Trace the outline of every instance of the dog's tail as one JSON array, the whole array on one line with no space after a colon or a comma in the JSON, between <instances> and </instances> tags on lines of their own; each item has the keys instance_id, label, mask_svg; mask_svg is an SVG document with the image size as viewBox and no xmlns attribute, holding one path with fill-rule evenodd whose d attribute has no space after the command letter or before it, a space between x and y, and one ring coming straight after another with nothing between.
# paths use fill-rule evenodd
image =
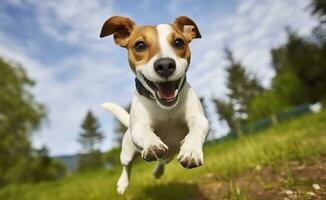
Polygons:
<instances>
[{"instance_id":1,"label":"dog's tail","mask_svg":"<svg viewBox=\"0 0 326 200\"><path fill-rule=\"evenodd\" d=\"M113 103L108 102L103 104L102 103L102 108L113 113L118 120L124 125L127 127L129 127L129 114L123 107Z\"/></svg>"}]
</instances>

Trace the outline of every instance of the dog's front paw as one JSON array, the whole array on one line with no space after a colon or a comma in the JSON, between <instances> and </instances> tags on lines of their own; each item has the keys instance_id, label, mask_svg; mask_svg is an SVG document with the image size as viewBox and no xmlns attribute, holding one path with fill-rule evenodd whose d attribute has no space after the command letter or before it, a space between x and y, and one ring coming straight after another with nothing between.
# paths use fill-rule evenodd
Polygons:
<instances>
[{"instance_id":1,"label":"dog's front paw","mask_svg":"<svg viewBox=\"0 0 326 200\"><path fill-rule=\"evenodd\" d=\"M179 153L177 157L178 160L184 168L188 168L189 169L201 166L203 163L203 153L201 148L198 148L188 147L184 145L181 148Z\"/></svg>"},{"instance_id":2,"label":"dog's front paw","mask_svg":"<svg viewBox=\"0 0 326 200\"><path fill-rule=\"evenodd\" d=\"M143 149L142 154L142 158L147 161L154 161L162 159L164 157L168 150L168 147L163 143L159 143L161 144L154 144L150 145L146 148Z\"/></svg>"}]
</instances>

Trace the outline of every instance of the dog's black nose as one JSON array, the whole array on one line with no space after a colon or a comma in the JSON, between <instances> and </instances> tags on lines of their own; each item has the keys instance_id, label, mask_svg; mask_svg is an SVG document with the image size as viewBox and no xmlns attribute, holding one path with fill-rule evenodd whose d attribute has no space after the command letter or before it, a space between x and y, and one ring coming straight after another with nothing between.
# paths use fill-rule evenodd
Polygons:
<instances>
[{"instance_id":1,"label":"dog's black nose","mask_svg":"<svg viewBox=\"0 0 326 200\"><path fill-rule=\"evenodd\" d=\"M171 75L173 74L173 73L176 69L176 64L174 60L170 58L160 58L154 62L154 69L157 74L162 77L167 78Z\"/></svg>"}]
</instances>

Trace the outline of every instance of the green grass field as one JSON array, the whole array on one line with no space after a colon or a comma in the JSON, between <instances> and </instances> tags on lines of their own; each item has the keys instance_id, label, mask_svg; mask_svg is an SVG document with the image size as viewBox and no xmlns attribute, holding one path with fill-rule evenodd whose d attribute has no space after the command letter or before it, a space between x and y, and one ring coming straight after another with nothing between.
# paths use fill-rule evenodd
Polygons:
<instances>
[{"instance_id":1,"label":"green grass field","mask_svg":"<svg viewBox=\"0 0 326 200\"><path fill-rule=\"evenodd\" d=\"M251 195L240 187L237 181L241 181L240 177L250 173L258 169L262 170L269 168L273 169L278 173L277 169L281 168L294 161L301 163L307 162L313 158L317 161L326 155L326 110L317 114L311 114L286 122L262 132L248 136L243 137L237 140L231 140L220 143L206 145L204 149L204 165L196 169L186 170L176 160L166 166L165 173L160 180L155 180L152 175L152 171L154 167L155 163L140 162L133 167L131 178L131 182L124 196L119 196L116 192L116 182L120 174L120 167L109 171L99 171L86 174L74 174L62 180L54 182L46 182L37 184L15 185L8 186L0 190L0 199L27 200L76 199L168 199L220 199L255 199ZM227 183L227 187L220 190L221 197L215 197L211 195L205 196L210 187L216 188L216 184L223 184ZM288 175L284 175L288 178L282 183L282 187L287 187L292 188L297 185L296 179ZM300 180L300 184L307 188L311 186L311 181ZM263 186L267 190L274 187L267 184ZM323 188L324 183L319 183ZM262 172L260 176L264 176Z\"/></svg>"}]
</instances>

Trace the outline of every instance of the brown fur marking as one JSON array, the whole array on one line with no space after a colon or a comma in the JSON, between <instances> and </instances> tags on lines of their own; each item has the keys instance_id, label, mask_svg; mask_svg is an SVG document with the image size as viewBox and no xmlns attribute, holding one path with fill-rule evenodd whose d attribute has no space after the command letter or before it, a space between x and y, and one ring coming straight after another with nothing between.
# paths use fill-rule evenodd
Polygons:
<instances>
[{"instance_id":1,"label":"brown fur marking","mask_svg":"<svg viewBox=\"0 0 326 200\"><path fill-rule=\"evenodd\" d=\"M171 27L172 25L173 30L168 37L168 41L171 46L178 57L185 58L190 64L190 54L191 56L190 50L188 45L188 41L180 31L181 30L177 29L172 23ZM173 45L174 40L179 38L182 39L184 42L185 43L184 48L180 49L174 48Z\"/></svg>"},{"instance_id":2,"label":"brown fur marking","mask_svg":"<svg viewBox=\"0 0 326 200\"><path fill-rule=\"evenodd\" d=\"M151 58L158 53L160 49L159 44L158 34L155 26L141 26L143 27L138 27L134 29L134 30L131 34L130 39L127 46L128 50L128 57L129 63L133 71L134 70L135 70L137 65L148 63ZM134 48L134 45L139 41L141 41L145 43L147 47L143 52L136 52Z\"/></svg>"}]
</instances>

